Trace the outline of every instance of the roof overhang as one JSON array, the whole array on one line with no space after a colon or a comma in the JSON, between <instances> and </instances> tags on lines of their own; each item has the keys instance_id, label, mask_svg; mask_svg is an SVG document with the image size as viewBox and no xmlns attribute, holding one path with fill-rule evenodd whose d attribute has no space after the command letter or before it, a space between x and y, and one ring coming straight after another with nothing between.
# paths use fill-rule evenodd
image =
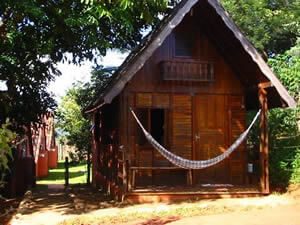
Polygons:
<instances>
[{"instance_id":1,"label":"roof overhang","mask_svg":"<svg viewBox=\"0 0 300 225\"><path fill-rule=\"evenodd\" d=\"M140 47L134 50L116 72L112 80L103 93L93 105L85 112L92 112L106 104L111 103L114 98L119 95L126 85L133 77L144 65L147 60L151 57L156 49L160 47L167 37L173 30L183 19L197 3L202 4L202 2L210 5L221 19L223 24L233 35L245 52L257 66L261 72L270 83L271 84L268 88L274 89L280 97L282 103L281 107L285 107L296 108L296 101L291 97L285 88L252 44L247 39L237 26L235 24L227 13L217 0L183 0L174 10L174 12L162 21L161 25L146 37ZM272 107L278 107L276 105Z\"/></svg>"}]
</instances>

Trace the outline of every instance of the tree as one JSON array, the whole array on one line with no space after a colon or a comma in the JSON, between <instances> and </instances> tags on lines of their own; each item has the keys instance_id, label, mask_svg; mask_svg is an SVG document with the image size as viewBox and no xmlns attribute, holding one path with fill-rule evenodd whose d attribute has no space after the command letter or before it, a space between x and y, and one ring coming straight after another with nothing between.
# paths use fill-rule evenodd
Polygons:
<instances>
[{"instance_id":1,"label":"tree","mask_svg":"<svg viewBox=\"0 0 300 225\"><path fill-rule=\"evenodd\" d=\"M300 116L300 109L299 105L300 101L300 38L296 45L289 50L272 58L269 59L269 63L280 79L287 88L290 93L298 103L298 107L293 110L289 110L275 109L270 111L269 116L270 150L271 148L270 161L271 180L274 183L279 183L300 182L300 132L299 128Z\"/></svg>"},{"instance_id":2,"label":"tree","mask_svg":"<svg viewBox=\"0 0 300 225\"><path fill-rule=\"evenodd\" d=\"M94 67L91 73L91 80L82 85L82 88L78 90L78 96L77 94L78 101L78 105L79 103L83 112L84 112L89 105L98 99L103 90L109 82L111 79L112 75L117 69L117 67L105 67L101 66L97 65L99 66Z\"/></svg>"},{"instance_id":3,"label":"tree","mask_svg":"<svg viewBox=\"0 0 300 225\"><path fill-rule=\"evenodd\" d=\"M57 63L62 61L72 63L79 64L84 60L95 60L100 56L104 56L109 48L129 49L135 46L140 40L142 36L141 31L157 23L159 14L166 12L167 0L145 0L141 1L127 0L108 1L78 0L72 1L68 0L60 1L24 0L20 1L2 0L0 4L0 82L6 82L8 91L0 91L0 125L10 118L12 128L19 133L24 133L24 126L29 130L32 123L40 122L41 115L48 111L52 111L57 107L52 95L47 90L48 83L61 73L57 68ZM68 59L65 53L70 53L72 57ZM30 144L32 153L32 144Z\"/></svg>"},{"instance_id":4,"label":"tree","mask_svg":"<svg viewBox=\"0 0 300 225\"><path fill-rule=\"evenodd\" d=\"M78 82L73 87L69 89L59 105L57 112L58 123L57 124L58 128L62 131L64 139L66 139L68 144L76 147L77 151L77 155L79 159L87 158L88 168L88 172L90 167L91 142L92 138L90 128L91 130L91 124L87 114L84 113L87 106L96 99L101 91L107 84L110 79L113 72L116 68L103 68L102 66L98 66L93 69L91 77L91 81L86 83L82 83ZM89 182L89 175L88 180Z\"/></svg>"},{"instance_id":5,"label":"tree","mask_svg":"<svg viewBox=\"0 0 300 225\"><path fill-rule=\"evenodd\" d=\"M56 113L58 121L57 122L57 126L62 132L61 136L67 140L67 144L71 145L76 147L76 155L79 161L83 161L87 160L88 166L88 173L87 184L90 180L90 163L91 141L91 134L90 130L91 126L89 120L83 116L80 105L78 103L78 91L82 88L79 83L77 85L68 90L67 94L63 97L59 106Z\"/></svg>"},{"instance_id":6,"label":"tree","mask_svg":"<svg viewBox=\"0 0 300 225\"><path fill-rule=\"evenodd\" d=\"M58 107L56 115L57 117L57 126L62 132L62 136L66 136L65 137L69 145L75 145L79 152L80 152L79 157L80 160L84 159L87 155L88 150L91 148L90 140L90 133L89 131L91 127L89 120L83 116L80 105L78 103L78 97L79 92L82 88L81 84L77 84L68 90L66 95L62 98L61 102Z\"/></svg>"},{"instance_id":7,"label":"tree","mask_svg":"<svg viewBox=\"0 0 300 225\"><path fill-rule=\"evenodd\" d=\"M16 135L12 131L8 129L8 122L7 122L1 126L0 129L0 188L2 187L2 183L5 173L9 168L8 164L10 159L12 159L11 144L11 142L15 139Z\"/></svg>"},{"instance_id":8,"label":"tree","mask_svg":"<svg viewBox=\"0 0 300 225\"><path fill-rule=\"evenodd\" d=\"M275 73L288 90L291 95L299 102L300 90L300 43L298 39L300 32L300 2L296 0L282 1L284 0L221 0L224 6L230 14L233 19L250 40L260 51L268 61ZM268 126L269 124L270 166L270 178L272 184L282 184L286 185L290 182L300 181L300 141L299 124L300 118L299 113L300 111L299 106L295 110L285 109L274 109L269 111ZM258 145L258 127L255 128L248 141L253 145Z\"/></svg>"},{"instance_id":9,"label":"tree","mask_svg":"<svg viewBox=\"0 0 300 225\"><path fill-rule=\"evenodd\" d=\"M101 1L87 0L83 1L75 0L56 1L28 0L18 1L4 0L0 2L0 49L1 53L0 60L0 80L7 81L8 91L0 94L0 123L4 122L7 117L11 118L12 124L27 125L32 122L39 121L39 116L49 110L53 110L56 106L51 94L46 91L48 83L61 73L56 68L57 62L66 61L72 63L79 64L84 60L95 60L100 56L104 56L108 48L130 49L136 45L142 38L141 30L145 29L157 23L159 14L166 12L167 0L147 0L137 1L131 0ZM73 56L69 61L66 55L67 51Z\"/></svg>"},{"instance_id":10,"label":"tree","mask_svg":"<svg viewBox=\"0 0 300 225\"><path fill-rule=\"evenodd\" d=\"M266 53L266 57L276 54L283 53L295 45L297 38L300 32L300 5L299 0L226 0L222 0L222 3L228 11L233 19L252 42L261 52Z\"/></svg>"}]
</instances>

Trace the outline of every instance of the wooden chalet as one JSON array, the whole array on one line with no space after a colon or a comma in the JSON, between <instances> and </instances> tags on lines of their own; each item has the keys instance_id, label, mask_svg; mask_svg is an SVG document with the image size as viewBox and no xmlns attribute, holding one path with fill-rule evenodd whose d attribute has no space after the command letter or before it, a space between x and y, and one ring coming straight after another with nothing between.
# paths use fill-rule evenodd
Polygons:
<instances>
[{"instance_id":1,"label":"wooden chalet","mask_svg":"<svg viewBox=\"0 0 300 225\"><path fill-rule=\"evenodd\" d=\"M101 186L114 195L121 196L136 201L153 201L197 197L218 197L269 194L267 111L271 107L296 107L294 101L257 51L238 28L217 0L183 0L161 24L147 36L141 44L128 57L115 73L111 80L97 100L87 110L93 117L93 185ZM176 167L164 158L148 143L129 110L130 108L134 110L143 125L159 143L177 155L194 160L208 159L223 153L246 128L246 112L262 110L260 117L260 146L254 146L255 157L251 156L245 142L234 152L222 162L212 167L201 170L190 170Z\"/></svg>"}]
</instances>

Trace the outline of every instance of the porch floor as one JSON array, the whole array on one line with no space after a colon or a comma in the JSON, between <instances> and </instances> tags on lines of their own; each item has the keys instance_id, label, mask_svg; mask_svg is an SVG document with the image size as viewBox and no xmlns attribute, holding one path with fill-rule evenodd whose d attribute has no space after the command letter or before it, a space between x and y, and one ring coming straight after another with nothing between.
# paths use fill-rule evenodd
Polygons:
<instances>
[{"instance_id":1,"label":"porch floor","mask_svg":"<svg viewBox=\"0 0 300 225\"><path fill-rule=\"evenodd\" d=\"M238 186L226 184L208 184L206 185L182 186L150 186L144 187L138 186L127 194L127 199L136 202L142 202L140 203L149 202L167 202L175 200L200 199L230 198L231 197L255 197L263 195L258 186Z\"/></svg>"}]
</instances>

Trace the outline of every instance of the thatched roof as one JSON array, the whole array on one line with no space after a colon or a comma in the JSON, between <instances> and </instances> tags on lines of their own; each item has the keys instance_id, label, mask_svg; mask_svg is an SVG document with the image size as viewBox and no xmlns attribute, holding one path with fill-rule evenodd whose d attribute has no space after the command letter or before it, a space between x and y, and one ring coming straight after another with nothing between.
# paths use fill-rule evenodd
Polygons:
<instances>
[{"instance_id":1,"label":"thatched roof","mask_svg":"<svg viewBox=\"0 0 300 225\"><path fill-rule=\"evenodd\" d=\"M115 73L109 84L97 100L88 108L87 112L91 112L100 107L104 104L109 103L123 90L125 86L142 67L145 63L152 55L157 48L159 48L167 37L173 30L183 19L186 14L188 14L193 7L205 5L204 10L201 11L201 17L210 18L214 17L218 24L211 24L212 28L215 27L215 36L219 37L224 42L228 43L233 43L237 46L236 50L241 57L245 58L245 64L254 71L259 71L262 77L263 78L251 77L252 83L257 84L262 80L270 82L270 86L268 88L268 93L269 107L295 107L296 103L287 91L252 44L247 39L244 35L231 19L228 14L218 1L219 0L183 0L173 11L173 12L162 21L158 27L151 32L135 50L134 49L124 62ZM256 91L251 91L251 85L248 83L249 77L241 77L245 82L243 84L248 87L249 93L246 93L246 99L252 99L257 94ZM250 100L247 109L253 109L258 107L257 100L254 101ZM246 71L242 71L241 74L247 74ZM218 44L219 40L215 40L215 44Z\"/></svg>"}]
</instances>

